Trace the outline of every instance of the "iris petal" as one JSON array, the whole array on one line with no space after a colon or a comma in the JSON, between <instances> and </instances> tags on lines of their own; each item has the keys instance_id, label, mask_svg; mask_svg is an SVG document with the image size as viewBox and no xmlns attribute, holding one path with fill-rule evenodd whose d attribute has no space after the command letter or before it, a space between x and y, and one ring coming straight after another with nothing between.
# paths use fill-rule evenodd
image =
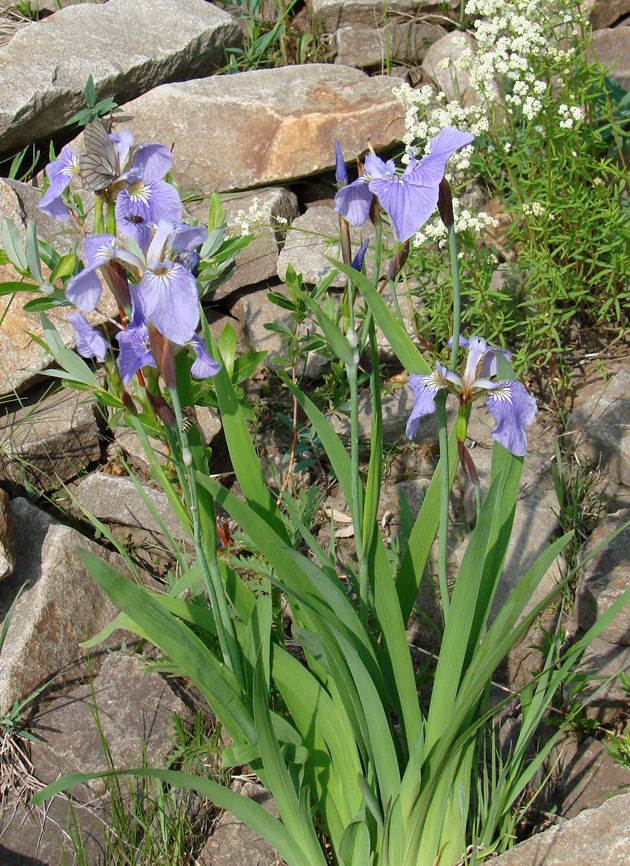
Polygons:
<instances>
[{"instance_id":1,"label":"iris petal","mask_svg":"<svg viewBox=\"0 0 630 866\"><path fill-rule=\"evenodd\" d=\"M435 397L440 390L446 386L444 377L447 371L438 363L435 371L428 375L409 374L408 384L414 395L414 404L406 426L406 434L408 438L413 440L418 430L419 422L421 418L436 411L435 402Z\"/></svg>"},{"instance_id":2,"label":"iris petal","mask_svg":"<svg viewBox=\"0 0 630 866\"><path fill-rule=\"evenodd\" d=\"M534 420L536 413L536 401L519 381L498 382L495 388L489 392L486 401L486 406L497 422L491 433L494 438L515 456L524 456L527 445L527 439L525 428Z\"/></svg>"},{"instance_id":3,"label":"iris petal","mask_svg":"<svg viewBox=\"0 0 630 866\"><path fill-rule=\"evenodd\" d=\"M164 336L178 344L183 345L192 339L199 321L198 291L196 281L190 272L180 264L165 260L146 269L138 286L137 293L146 316Z\"/></svg>"}]
</instances>

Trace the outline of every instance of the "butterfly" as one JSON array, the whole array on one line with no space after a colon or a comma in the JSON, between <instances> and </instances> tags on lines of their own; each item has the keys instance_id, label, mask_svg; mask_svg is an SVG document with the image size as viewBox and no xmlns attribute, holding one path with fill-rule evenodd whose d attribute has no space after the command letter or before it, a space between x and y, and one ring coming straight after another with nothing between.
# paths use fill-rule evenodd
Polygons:
<instances>
[{"instance_id":1,"label":"butterfly","mask_svg":"<svg viewBox=\"0 0 630 866\"><path fill-rule=\"evenodd\" d=\"M86 188L91 191L100 192L112 184L118 177L120 173L117 154L115 148L104 127L99 121L94 121L86 125L84 133L85 152L79 159L80 176Z\"/></svg>"}]
</instances>

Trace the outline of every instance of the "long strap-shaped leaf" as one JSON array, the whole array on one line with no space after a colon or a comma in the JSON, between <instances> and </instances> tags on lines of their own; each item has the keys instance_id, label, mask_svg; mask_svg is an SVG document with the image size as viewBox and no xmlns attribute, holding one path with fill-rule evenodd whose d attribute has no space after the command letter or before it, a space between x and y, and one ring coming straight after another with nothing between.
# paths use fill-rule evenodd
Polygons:
<instances>
[{"instance_id":1,"label":"long strap-shaped leaf","mask_svg":"<svg viewBox=\"0 0 630 866\"><path fill-rule=\"evenodd\" d=\"M31 805L36 805L75 785L99 778L114 776L148 777L157 778L179 789L196 791L222 809L229 811L250 827L272 846L289 866L312 866L319 862L325 866L325 861L314 861L310 860L310 854L305 854L297 840L292 837L285 826L262 806L253 800L237 793L211 780L172 770L142 768L137 769L105 771L101 773L77 773L65 776L39 792L31 801Z\"/></svg>"},{"instance_id":2,"label":"long strap-shaped leaf","mask_svg":"<svg viewBox=\"0 0 630 866\"><path fill-rule=\"evenodd\" d=\"M451 602L451 609L440 647L425 735L427 751L431 748L441 735L451 714L462 676L464 663L480 587L485 575L485 565L500 488L500 477L491 486L479 515L478 521L471 535L460 567Z\"/></svg>"},{"instance_id":3,"label":"long strap-shaped leaf","mask_svg":"<svg viewBox=\"0 0 630 866\"><path fill-rule=\"evenodd\" d=\"M245 498L255 511L264 516L270 525L274 527L275 532L288 542L288 536L272 495L265 482L260 462L253 446L252 439L231 381L224 365L213 380L221 413L221 419L232 464ZM203 316L204 337L208 345L212 346L213 355L217 360L221 359L218 346Z\"/></svg>"},{"instance_id":4,"label":"long strap-shaped leaf","mask_svg":"<svg viewBox=\"0 0 630 866\"><path fill-rule=\"evenodd\" d=\"M374 606L382 632L387 653L381 657L385 680L389 684L393 703L402 723L407 753L410 753L421 725L421 716L416 693L415 681L404 627L409 614L402 616L397 597L396 589L381 534L376 530L374 545L369 552L372 558L370 574L373 582ZM327 419L305 394L295 387L287 378L282 378L313 425L337 476L347 501L352 495L350 478L351 464L350 457Z\"/></svg>"},{"instance_id":5,"label":"long strap-shaped leaf","mask_svg":"<svg viewBox=\"0 0 630 866\"><path fill-rule=\"evenodd\" d=\"M256 736L252 717L235 677L210 651L202 641L182 622L170 613L142 587L137 586L111 566L92 553L79 549L77 554L93 578L109 598L139 626L152 643L161 648L198 687L230 735L237 740L255 740Z\"/></svg>"},{"instance_id":6,"label":"long strap-shaped leaf","mask_svg":"<svg viewBox=\"0 0 630 866\"><path fill-rule=\"evenodd\" d=\"M326 861L316 836L310 815L305 816L291 778L282 756L272 725L268 705L268 691L265 684L264 663L261 649L255 666L253 697L254 717L262 759L269 788L274 798L283 822L292 838L309 859L310 866L326 866Z\"/></svg>"}]
</instances>

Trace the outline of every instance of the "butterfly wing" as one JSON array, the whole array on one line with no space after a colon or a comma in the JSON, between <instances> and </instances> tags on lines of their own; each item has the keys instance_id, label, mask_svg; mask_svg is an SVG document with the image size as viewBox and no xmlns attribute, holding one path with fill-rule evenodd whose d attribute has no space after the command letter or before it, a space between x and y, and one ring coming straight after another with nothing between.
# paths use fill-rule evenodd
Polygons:
<instances>
[{"instance_id":1,"label":"butterfly wing","mask_svg":"<svg viewBox=\"0 0 630 866\"><path fill-rule=\"evenodd\" d=\"M87 124L84 132L85 152L79 159L79 167L81 179L88 190L98 192L107 188L119 175L117 155L115 148L104 127L98 120Z\"/></svg>"}]
</instances>

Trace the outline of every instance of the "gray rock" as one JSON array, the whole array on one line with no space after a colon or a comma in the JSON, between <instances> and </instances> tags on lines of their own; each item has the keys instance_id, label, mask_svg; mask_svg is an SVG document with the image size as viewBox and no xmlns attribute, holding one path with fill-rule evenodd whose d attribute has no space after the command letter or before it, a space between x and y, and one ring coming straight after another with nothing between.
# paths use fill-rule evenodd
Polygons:
<instances>
[{"instance_id":1,"label":"gray rock","mask_svg":"<svg viewBox=\"0 0 630 866\"><path fill-rule=\"evenodd\" d=\"M259 866L275 866L280 862L274 849L251 829L228 812L224 812L219 818L214 831L199 856L198 863L202 866L241 866L245 863L255 862ZM237 782L232 788L245 797L249 797L276 817L280 817L277 808L269 793L262 786L249 782L242 784Z\"/></svg>"},{"instance_id":2,"label":"gray rock","mask_svg":"<svg viewBox=\"0 0 630 866\"><path fill-rule=\"evenodd\" d=\"M418 62L423 59L429 46L445 35L446 31L443 27L423 21L414 21L402 23L391 23L386 27L373 29L363 26L344 26L333 35L332 47L336 50L335 63L362 68L381 67L384 71L386 64L393 62Z\"/></svg>"},{"instance_id":3,"label":"gray rock","mask_svg":"<svg viewBox=\"0 0 630 866\"><path fill-rule=\"evenodd\" d=\"M79 505L101 520L110 523L145 529L161 538L161 530L145 501L138 492L131 478L114 476L101 472L96 472L83 479L77 488L76 495ZM165 493L147 485L142 485L147 497L175 539L182 538L183 530L172 509Z\"/></svg>"},{"instance_id":4,"label":"gray rock","mask_svg":"<svg viewBox=\"0 0 630 866\"><path fill-rule=\"evenodd\" d=\"M101 729L115 768L142 766L144 754L149 765L162 766L172 747L172 717L175 713L185 718L188 712L183 702L174 695L166 680L157 674L145 675L141 657L119 651L107 655L93 684L94 696L90 684L83 685L63 697L54 700L34 718L33 730L40 739L31 751L31 759L43 781L51 781L60 773L78 772L89 773L104 769L107 764L102 748L100 735L91 712L94 703L98 711ZM86 783L93 790L100 794L105 790L104 781L97 779Z\"/></svg>"},{"instance_id":5,"label":"gray rock","mask_svg":"<svg viewBox=\"0 0 630 866\"><path fill-rule=\"evenodd\" d=\"M493 860L493 866L578 866L627 866L630 856L630 794L623 794L612 798L596 809L585 810L576 817L530 838Z\"/></svg>"},{"instance_id":6,"label":"gray rock","mask_svg":"<svg viewBox=\"0 0 630 866\"><path fill-rule=\"evenodd\" d=\"M597 720L601 726L614 726L621 714L627 713L628 705L628 695L619 678L620 670L630 675L630 647L608 642L605 638L600 636L594 639L585 652L580 666L583 671L588 671L589 682L579 696L579 700L584 706L585 713L588 718Z\"/></svg>"},{"instance_id":7,"label":"gray rock","mask_svg":"<svg viewBox=\"0 0 630 866\"><path fill-rule=\"evenodd\" d=\"M470 78L467 72L455 69L451 62L460 57L464 49L461 45L457 44L461 39L470 47L475 48L475 41L468 33L462 32L448 33L428 48L422 64L422 68L426 75L433 79L440 90L446 94L449 100L454 99L461 99L465 103L473 101L475 96L470 87ZM440 63L444 61L450 61L448 68L441 68Z\"/></svg>"},{"instance_id":8,"label":"gray rock","mask_svg":"<svg viewBox=\"0 0 630 866\"><path fill-rule=\"evenodd\" d=\"M116 615L116 608L104 595L78 559L76 546L98 555L122 571L126 570L122 557L107 552L75 530L55 523L49 515L31 505L23 497L12 500L12 517L16 564L12 576L1 583L0 616L4 619L18 589L26 582L26 589L16 605L0 659L0 716L19 700L60 672L74 676L85 669L85 654L78 644L99 630ZM93 669L97 667L98 659L95 654L92 658Z\"/></svg>"},{"instance_id":9,"label":"gray rock","mask_svg":"<svg viewBox=\"0 0 630 866\"><path fill-rule=\"evenodd\" d=\"M557 756L559 760L553 775L553 787L555 794L555 805L561 806L560 814L567 818L573 818L585 809L597 808L613 794L620 793L627 793L630 786L630 774L626 768L615 763L611 755L606 751L602 742L597 740L588 740L580 744L571 738L556 747L551 757L552 764Z\"/></svg>"},{"instance_id":10,"label":"gray rock","mask_svg":"<svg viewBox=\"0 0 630 866\"><path fill-rule=\"evenodd\" d=\"M341 260L341 253L339 243L339 216L332 208L324 206L315 206L310 208L302 215L295 219L287 234L284 246L277 260L277 273L281 280L285 280L288 265L291 264L296 272L302 275L305 283L315 286L333 267L327 257ZM355 253L365 239L374 237L375 231L372 223L368 221L362 228L351 227L352 248ZM346 277L339 272L330 285L334 288L341 288L346 286Z\"/></svg>"},{"instance_id":11,"label":"gray rock","mask_svg":"<svg viewBox=\"0 0 630 866\"><path fill-rule=\"evenodd\" d=\"M608 73L611 78L619 83L626 89L630 89L630 29L626 27L616 27L618 28L596 30L593 34L592 43L592 53L600 64L607 68L613 67Z\"/></svg>"},{"instance_id":12,"label":"gray rock","mask_svg":"<svg viewBox=\"0 0 630 866\"><path fill-rule=\"evenodd\" d=\"M630 586L630 564L628 560L628 545L630 541L630 528L627 528L603 548L584 568L580 576L576 596L576 610L578 627L582 631L587 631ZM583 552L583 557L587 556L613 532L624 524L630 516L626 511L620 511L613 515L607 515L591 535ZM625 605L601 635L612 644L630 645L630 607Z\"/></svg>"},{"instance_id":13,"label":"gray rock","mask_svg":"<svg viewBox=\"0 0 630 866\"><path fill-rule=\"evenodd\" d=\"M11 509L10 500L7 494L4 490L0 489L0 581L10 576L15 566L15 556L13 548L13 540L11 522Z\"/></svg>"},{"instance_id":14,"label":"gray rock","mask_svg":"<svg viewBox=\"0 0 630 866\"><path fill-rule=\"evenodd\" d=\"M83 91L88 77L92 73L98 99L113 95L121 105L161 83L202 75L225 64L224 48L241 44L241 33L238 24L229 14L202 0L110 0L105 4L81 4L68 7L43 20L22 28L0 52L0 79L5 96L0 114L0 152L17 148L39 137L55 135L72 115L84 107ZM141 21L142 39L137 37Z\"/></svg>"},{"instance_id":15,"label":"gray rock","mask_svg":"<svg viewBox=\"0 0 630 866\"><path fill-rule=\"evenodd\" d=\"M597 0L592 5L588 13L588 19L594 31L604 28L609 28L624 16L630 14L630 4L629 0Z\"/></svg>"},{"instance_id":16,"label":"gray rock","mask_svg":"<svg viewBox=\"0 0 630 866\"><path fill-rule=\"evenodd\" d=\"M265 286L247 294L240 298L234 309L236 314L243 323L243 333L245 339L253 351L264 351L268 353L265 363L269 364L273 357L288 358L287 343L280 334L265 327L268 323L290 326L290 311L278 306L268 299L269 288ZM288 291L283 287L274 287L274 291L289 297ZM314 324L310 318L304 325L304 329L315 328ZM302 329L300 334L304 335L309 331Z\"/></svg>"},{"instance_id":17,"label":"gray rock","mask_svg":"<svg viewBox=\"0 0 630 866\"><path fill-rule=\"evenodd\" d=\"M198 192L227 191L278 183L331 169L335 163L335 137L339 140L347 160L366 151L369 141L377 151L401 140L404 133L404 110L392 91L399 83L385 76L368 77L358 70L327 64L311 64L262 70L163 85L125 105L125 127L131 129L137 141L176 142L172 174L178 184Z\"/></svg>"},{"instance_id":18,"label":"gray rock","mask_svg":"<svg viewBox=\"0 0 630 866\"><path fill-rule=\"evenodd\" d=\"M458 0L448 0L447 4L440 4L432 0L382 0L313 0L311 7L311 14L314 25L324 33L331 34L340 28L351 25L381 27L387 22L407 20L430 10L443 12L444 5L454 8L458 7Z\"/></svg>"},{"instance_id":19,"label":"gray rock","mask_svg":"<svg viewBox=\"0 0 630 866\"><path fill-rule=\"evenodd\" d=\"M630 392L630 367L619 371L607 382L591 390L590 396L583 402L576 394L577 407L570 415L566 429L573 434L572 439L579 454L584 457L596 461L606 468L609 479L630 486L630 400L627 396Z\"/></svg>"},{"instance_id":20,"label":"gray rock","mask_svg":"<svg viewBox=\"0 0 630 866\"><path fill-rule=\"evenodd\" d=\"M27 483L46 491L75 476L89 464L100 457L99 432L93 404L85 401L85 392L65 389L6 413L0 420L0 475L6 479L23 484Z\"/></svg>"},{"instance_id":21,"label":"gray rock","mask_svg":"<svg viewBox=\"0 0 630 866\"><path fill-rule=\"evenodd\" d=\"M162 766L172 747L172 717L175 713L186 718L188 714L186 707L173 693L164 679L157 675L144 676L138 657L120 653L108 655L93 682L94 696L91 684L83 685L63 697L55 699L34 717L32 728L38 738L31 746L31 757L36 777L45 783L51 783L61 774L76 772L97 772L108 767L100 734L93 716L93 705L97 707L102 733L116 768L142 766L145 756L149 765ZM25 810L19 803L13 820L2 828L2 843L13 851L16 860L2 860L3 864L20 864L19 855L52 864L60 862L60 855L64 854L71 859L75 853L65 828L72 826L72 815L63 796L47 802L43 810ZM86 852L88 863L104 863L103 837L111 823L111 808L103 780L95 779L86 785L74 786L70 792L75 801L74 813ZM120 777L121 791L134 790L137 782Z\"/></svg>"},{"instance_id":22,"label":"gray rock","mask_svg":"<svg viewBox=\"0 0 630 866\"><path fill-rule=\"evenodd\" d=\"M276 275L278 254L288 226L299 214L296 195L285 188L268 188L255 193L232 193L221 198L227 224L235 234L243 233L239 213L243 213L244 221L249 224L244 233L254 234L254 239L237 256L233 274L212 293L212 299L221 298L238 289L257 284ZM208 203L204 200L187 204L187 211L203 225L207 222ZM256 212L264 214L258 223L250 223Z\"/></svg>"}]
</instances>

